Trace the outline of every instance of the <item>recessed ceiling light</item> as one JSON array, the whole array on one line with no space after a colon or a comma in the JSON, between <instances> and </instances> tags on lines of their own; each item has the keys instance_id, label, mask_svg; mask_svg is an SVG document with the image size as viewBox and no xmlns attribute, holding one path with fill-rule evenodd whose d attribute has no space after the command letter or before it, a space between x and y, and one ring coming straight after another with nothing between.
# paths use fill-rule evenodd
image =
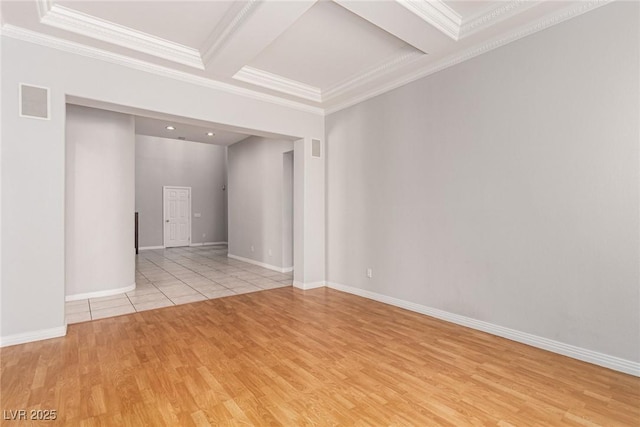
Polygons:
<instances>
[{"instance_id":1,"label":"recessed ceiling light","mask_svg":"<svg viewBox=\"0 0 640 427\"><path fill-rule=\"evenodd\" d=\"M175 130L175 127L173 126L166 126L166 129L169 130Z\"/></svg>"},{"instance_id":2,"label":"recessed ceiling light","mask_svg":"<svg viewBox=\"0 0 640 427\"><path fill-rule=\"evenodd\" d=\"M207 136L214 136L214 133L213 132L209 132L208 131Z\"/></svg>"}]
</instances>

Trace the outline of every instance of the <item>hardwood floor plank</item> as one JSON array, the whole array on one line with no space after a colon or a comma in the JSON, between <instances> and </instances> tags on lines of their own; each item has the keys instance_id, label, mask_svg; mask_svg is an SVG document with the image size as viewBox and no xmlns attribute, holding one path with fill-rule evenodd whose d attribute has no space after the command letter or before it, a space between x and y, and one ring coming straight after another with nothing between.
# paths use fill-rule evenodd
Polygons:
<instances>
[{"instance_id":1,"label":"hardwood floor plank","mask_svg":"<svg viewBox=\"0 0 640 427\"><path fill-rule=\"evenodd\" d=\"M640 379L473 330L330 289L302 291L289 287L193 303L71 325L66 337L1 349L0 407L4 410L56 409L59 417L49 425L90 426L168 426L265 425L269 426L388 425L609 426L640 426ZM9 420L2 420L2 425L31 425Z\"/></svg>"}]
</instances>

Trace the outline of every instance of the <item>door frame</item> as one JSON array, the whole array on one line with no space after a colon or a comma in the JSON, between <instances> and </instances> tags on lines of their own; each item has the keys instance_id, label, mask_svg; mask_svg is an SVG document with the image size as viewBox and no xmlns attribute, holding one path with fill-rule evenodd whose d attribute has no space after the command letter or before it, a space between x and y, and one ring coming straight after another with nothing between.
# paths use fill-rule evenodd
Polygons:
<instances>
[{"instance_id":1,"label":"door frame","mask_svg":"<svg viewBox=\"0 0 640 427\"><path fill-rule=\"evenodd\" d=\"M192 206L192 194L191 187L179 186L163 186L162 192L162 204L163 220L162 224L163 234L163 244L164 248L167 248L167 241L166 224L167 220L166 215L166 202L165 195L167 189L175 189L188 190L188 207L189 229L189 246L191 246L192 240L192 220L191 216Z\"/></svg>"}]
</instances>

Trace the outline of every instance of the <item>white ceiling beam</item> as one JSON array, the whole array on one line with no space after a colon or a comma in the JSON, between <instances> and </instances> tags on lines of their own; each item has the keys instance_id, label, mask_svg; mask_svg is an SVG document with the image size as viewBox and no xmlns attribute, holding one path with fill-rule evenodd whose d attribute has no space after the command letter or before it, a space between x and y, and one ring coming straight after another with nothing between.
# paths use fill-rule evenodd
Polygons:
<instances>
[{"instance_id":1,"label":"white ceiling beam","mask_svg":"<svg viewBox=\"0 0 640 427\"><path fill-rule=\"evenodd\" d=\"M285 2L251 0L235 4L211 35L201 50L206 69L212 76L229 77L237 73L241 68L249 63L308 10L315 4L316 0L305 0Z\"/></svg>"},{"instance_id":2,"label":"white ceiling beam","mask_svg":"<svg viewBox=\"0 0 640 427\"><path fill-rule=\"evenodd\" d=\"M395 1L418 16L426 22L432 25L451 38L457 41L459 37L462 20L461 16L441 0L397 0Z\"/></svg>"},{"instance_id":3,"label":"white ceiling beam","mask_svg":"<svg viewBox=\"0 0 640 427\"><path fill-rule=\"evenodd\" d=\"M204 66L199 51L195 49L176 43L99 18L87 14L70 8L55 4L50 0L38 0L36 3L41 23L50 26L117 45L202 70Z\"/></svg>"},{"instance_id":4,"label":"white ceiling beam","mask_svg":"<svg viewBox=\"0 0 640 427\"><path fill-rule=\"evenodd\" d=\"M428 54L438 50L438 46L446 45L453 42L452 38L433 25L427 25L421 17L397 1L381 1L365 2L354 0L333 0L338 4L353 13L368 21L423 52Z\"/></svg>"},{"instance_id":5,"label":"white ceiling beam","mask_svg":"<svg viewBox=\"0 0 640 427\"><path fill-rule=\"evenodd\" d=\"M296 96L316 102L322 102L322 92L319 88L309 85L261 70L249 66L245 66L232 77L235 79L285 93Z\"/></svg>"}]
</instances>

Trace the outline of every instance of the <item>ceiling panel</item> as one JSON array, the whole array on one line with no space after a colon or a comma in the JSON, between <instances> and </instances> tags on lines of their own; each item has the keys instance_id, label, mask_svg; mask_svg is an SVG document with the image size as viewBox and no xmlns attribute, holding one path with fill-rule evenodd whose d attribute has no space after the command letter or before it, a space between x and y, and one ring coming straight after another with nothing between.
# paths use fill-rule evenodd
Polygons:
<instances>
[{"instance_id":1,"label":"ceiling panel","mask_svg":"<svg viewBox=\"0 0 640 427\"><path fill-rule=\"evenodd\" d=\"M233 3L232 1L132 1L105 0L101 1L55 1L56 4L108 21L139 31L193 48L199 49Z\"/></svg>"},{"instance_id":2,"label":"ceiling panel","mask_svg":"<svg viewBox=\"0 0 640 427\"><path fill-rule=\"evenodd\" d=\"M208 127L186 124L178 121L166 120L162 120L145 117L135 116L135 130L136 134L167 138L172 139L179 139L183 138L188 141L227 146L240 141L251 135L233 132L223 131L212 126ZM175 130L167 130L166 126L174 126ZM213 132L215 136L208 136L207 132Z\"/></svg>"},{"instance_id":3,"label":"ceiling panel","mask_svg":"<svg viewBox=\"0 0 640 427\"><path fill-rule=\"evenodd\" d=\"M418 51L401 40L332 2L320 1L315 5L258 56L249 63L250 67L258 69L322 89L361 73L410 50Z\"/></svg>"}]
</instances>

